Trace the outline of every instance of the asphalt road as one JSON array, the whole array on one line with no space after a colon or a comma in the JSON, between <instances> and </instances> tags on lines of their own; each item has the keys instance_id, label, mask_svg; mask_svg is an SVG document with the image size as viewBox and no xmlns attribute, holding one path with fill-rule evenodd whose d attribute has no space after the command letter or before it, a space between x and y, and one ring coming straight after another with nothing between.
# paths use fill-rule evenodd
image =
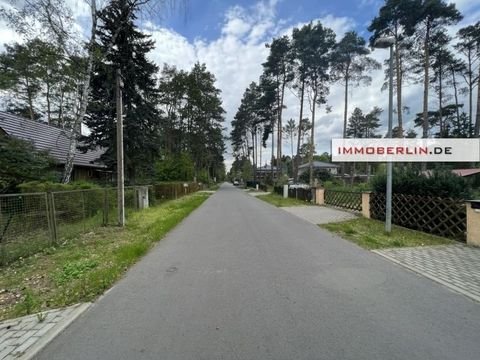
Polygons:
<instances>
[{"instance_id":1,"label":"asphalt road","mask_svg":"<svg viewBox=\"0 0 480 360\"><path fill-rule=\"evenodd\" d=\"M38 358L52 360L127 359L184 360L249 359L268 360L345 359L366 360L421 359L478 360L480 356L480 305L437 284L393 264L284 211L273 207L229 185L223 187L164 239L108 293L43 350Z\"/></svg>"}]
</instances>

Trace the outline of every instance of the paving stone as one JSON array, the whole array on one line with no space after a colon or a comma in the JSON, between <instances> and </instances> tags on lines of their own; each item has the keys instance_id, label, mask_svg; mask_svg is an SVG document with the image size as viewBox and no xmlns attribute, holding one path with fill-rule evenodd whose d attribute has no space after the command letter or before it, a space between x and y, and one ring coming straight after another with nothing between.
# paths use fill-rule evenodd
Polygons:
<instances>
[{"instance_id":1,"label":"paving stone","mask_svg":"<svg viewBox=\"0 0 480 360\"><path fill-rule=\"evenodd\" d=\"M443 284L457 291L460 289L463 294L480 302L480 248L476 248L461 244L455 245L446 245L421 247L388 249L376 250L374 252L396 262L397 263Z\"/></svg>"},{"instance_id":2,"label":"paving stone","mask_svg":"<svg viewBox=\"0 0 480 360\"><path fill-rule=\"evenodd\" d=\"M12 350L12 355L17 356L21 355L22 354L39 339L38 337L34 337L32 336L24 342L13 351Z\"/></svg>"},{"instance_id":3,"label":"paving stone","mask_svg":"<svg viewBox=\"0 0 480 360\"><path fill-rule=\"evenodd\" d=\"M0 360L6 359L13 350L16 347L11 346L7 346L7 347L3 349L0 353Z\"/></svg>"},{"instance_id":4,"label":"paving stone","mask_svg":"<svg viewBox=\"0 0 480 360\"><path fill-rule=\"evenodd\" d=\"M89 304L75 305L65 309L56 309L42 313L46 317L40 322L37 315L31 315L16 319L4 321L0 323L0 360L7 359L13 359L21 356L26 352L34 352L35 348L40 348L45 341L38 341L49 336L54 336L56 330L57 331L67 324L80 313L77 309L86 309Z\"/></svg>"}]
</instances>

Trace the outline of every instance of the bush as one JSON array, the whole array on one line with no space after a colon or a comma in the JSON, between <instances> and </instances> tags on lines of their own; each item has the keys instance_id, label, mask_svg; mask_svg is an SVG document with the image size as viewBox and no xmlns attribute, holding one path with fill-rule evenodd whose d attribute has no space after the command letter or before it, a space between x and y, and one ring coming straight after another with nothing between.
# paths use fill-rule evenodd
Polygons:
<instances>
[{"instance_id":1,"label":"bush","mask_svg":"<svg viewBox=\"0 0 480 360\"><path fill-rule=\"evenodd\" d=\"M469 183L463 178L455 174L448 170L442 169L433 170L432 174L428 176L418 171L411 169L394 169L392 184L393 192L402 194L436 196L442 197L461 198L465 199L471 197L472 193ZM386 190L386 174L376 176L372 181L371 184L374 191L384 193Z\"/></svg>"},{"instance_id":2,"label":"bush","mask_svg":"<svg viewBox=\"0 0 480 360\"><path fill-rule=\"evenodd\" d=\"M55 179L54 162L47 152L37 151L31 142L8 137L0 134L0 193L5 192L16 192L18 184L26 181L39 180L45 181Z\"/></svg>"},{"instance_id":3,"label":"bush","mask_svg":"<svg viewBox=\"0 0 480 360\"><path fill-rule=\"evenodd\" d=\"M94 183L89 182L85 181L81 181L73 182L68 184L58 183L50 181L32 181L23 183L17 186L21 193L49 192L62 191L78 190L89 189L98 189L101 187Z\"/></svg>"},{"instance_id":4,"label":"bush","mask_svg":"<svg viewBox=\"0 0 480 360\"><path fill-rule=\"evenodd\" d=\"M156 181L180 181L189 180L193 179L194 175L194 165L193 161L189 155L185 153L175 156L168 156L163 159L155 163L155 175Z\"/></svg>"}]
</instances>

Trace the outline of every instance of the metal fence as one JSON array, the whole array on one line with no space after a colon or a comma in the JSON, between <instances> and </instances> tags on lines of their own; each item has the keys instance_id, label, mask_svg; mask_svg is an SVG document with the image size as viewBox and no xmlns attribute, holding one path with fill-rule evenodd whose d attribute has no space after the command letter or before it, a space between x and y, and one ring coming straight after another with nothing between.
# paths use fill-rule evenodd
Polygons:
<instances>
[{"instance_id":1,"label":"metal fence","mask_svg":"<svg viewBox=\"0 0 480 360\"><path fill-rule=\"evenodd\" d=\"M460 199L444 198L439 197L399 194L394 193L392 200L392 222L397 225L461 241L465 241L466 237L466 206L464 200ZM380 220L385 220L385 194L381 193L372 193L370 199L370 207L371 217Z\"/></svg>"},{"instance_id":2,"label":"metal fence","mask_svg":"<svg viewBox=\"0 0 480 360\"><path fill-rule=\"evenodd\" d=\"M362 211L362 192L348 191L330 190L326 189L324 194L325 198L325 204L334 206L349 210L358 211Z\"/></svg>"},{"instance_id":3,"label":"metal fence","mask_svg":"<svg viewBox=\"0 0 480 360\"><path fill-rule=\"evenodd\" d=\"M315 199L314 198L313 194L315 189L309 188L293 187L289 187L288 192L288 197L309 202L310 202ZM274 193L278 194L283 196L283 186L275 186L274 189Z\"/></svg>"},{"instance_id":4,"label":"metal fence","mask_svg":"<svg viewBox=\"0 0 480 360\"><path fill-rule=\"evenodd\" d=\"M4 265L21 257L25 257L36 253L47 247L56 245L77 237L83 233L87 233L101 226L117 224L117 188L104 188L102 189L95 189L39 193L0 195L0 265ZM171 199L175 199L199 190L201 188L196 184L161 184L148 187L150 205ZM141 208L140 200L144 187L125 187L125 214L127 221L133 212Z\"/></svg>"},{"instance_id":5,"label":"metal fence","mask_svg":"<svg viewBox=\"0 0 480 360\"><path fill-rule=\"evenodd\" d=\"M203 186L196 183L165 183L163 184L156 184L149 187L149 199L151 204L153 204L169 200L177 199L181 197L198 191L203 189Z\"/></svg>"}]
</instances>

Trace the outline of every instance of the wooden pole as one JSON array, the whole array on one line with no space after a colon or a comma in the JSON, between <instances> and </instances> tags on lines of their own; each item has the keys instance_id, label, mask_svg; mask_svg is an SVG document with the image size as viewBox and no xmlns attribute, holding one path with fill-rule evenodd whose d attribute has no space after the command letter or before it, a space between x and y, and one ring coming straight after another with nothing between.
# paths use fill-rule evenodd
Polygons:
<instances>
[{"instance_id":1,"label":"wooden pole","mask_svg":"<svg viewBox=\"0 0 480 360\"><path fill-rule=\"evenodd\" d=\"M123 141L123 120L122 91L123 83L121 77L121 73L120 69L117 69L116 80L116 102L117 124L117 193L118 221L118 225L122 227L125 225L125 213L124 209L125 205L124 192L124 164Z\"/></svg>"}]
</instances>

